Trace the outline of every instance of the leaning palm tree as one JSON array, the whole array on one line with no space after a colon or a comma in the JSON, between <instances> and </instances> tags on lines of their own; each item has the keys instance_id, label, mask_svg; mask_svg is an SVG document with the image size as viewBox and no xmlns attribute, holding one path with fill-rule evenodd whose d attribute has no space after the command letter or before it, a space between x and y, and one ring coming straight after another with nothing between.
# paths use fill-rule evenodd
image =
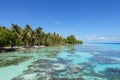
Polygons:
<instances>
[{"instance_id":1,"label":"leaning palm tree","mask_svg":"<svg viewBox=\"0 0 120 80\"><path fill-rule=\"evenodd\" d=\"M24 45L24 49L27 45L28 47L28 39L27 32L24 30L23 29L21 40Z\"/></svg>"},{"instance_id":2,"label":"leaning palm tree","mask_svg":"<svg viewBox=\"0 0 120 80\"><path fill-rule=\"evenodd\" d=\"M46 35L43 31L41 34L41 39L40 43L41 45L45 45L46 39Z\"/></svg>"},{"instance_id":3,"label":"leaning palm tree","mask_svg":"<svg viewBox=\"0 0 120 80\"><path fill-rule=\"evenodd\" d=\"M24 43L24 47L26 46L29 47L27 46L31 47L34 43L34 33L32 29L29 25L26 25L24 30L23 31L22 36L22 40Z\"/></svg>"},{"instance_id":4,"label":"leaning palm tree","mask_svg":"<svg viewBox=\"0 0 120 80\"><path fill-rule=\"evenodd\" d=\"M45 41L45 46L49 46L53 44L52 39L53 39L53 35L51 33L47 33L49 34L46 34Z\"/></svg>"},{"instance_id":5,"label":"leaning palm tree","mask_svg":"<svg viewBox=\"0 0 120 80\"><path fill-rule=\"evenodd\" d=\"M20 39L21 40L22 28L20 27L16 24L12 24L11 28L12 26L11 30L15 35L16 39L15 40L17 46L20 45L20 41L21 43Z\"/></svg>"},{"instance_id":6,"label":"leaning palm tree","mask_svg":"<svg viewBox=\"0 0 120 80\"><path fill-rule=\"evenodd\" d=\"M30 42L30 46L31 48L34 44L35 38L34 31L32 31L31 34L29 41Z\"/></svg>"},{"instance_id":7,"label":"leaning palm tree","mask_svg":"<svg viewBox=\"0 0 120 80\"><path fill-rule=\"evenodd\" d=\"M37 45L41 45L40 44L42 40L42 29L43 28L39 27L37 29L36 27L35 33L35 37L37 44Z\"/></svg>"}]
</instances>

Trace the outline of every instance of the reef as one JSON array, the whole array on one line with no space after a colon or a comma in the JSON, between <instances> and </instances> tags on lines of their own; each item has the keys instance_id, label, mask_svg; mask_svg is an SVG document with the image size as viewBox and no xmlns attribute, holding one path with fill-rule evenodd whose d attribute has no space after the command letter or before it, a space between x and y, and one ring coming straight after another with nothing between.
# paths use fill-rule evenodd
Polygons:
<instances>
[{"instance_id":1,"label":"reef","mask_svg":"<svg viewBox=\"0 0 120 80\"><path fill-rule=\"evenodd\" d=\"M4 60L6 59L1 59L0 62L0 67L8 66L13 65L17 65L17 64L27 60L31 57L17 57L12 59L8 59Z\"/></svg>"},{"instance_id":2,"label":"reef","mask_svg":"<svg viewBox=\"0 0 120 80\"><path fill-rule=\"evenodd\" d=\"M66 59L61 58L57 58L57 61L60 63L67 64L72 62L72 60L66 58Z\"/></svg>"},{"instance_id":3,"label":"reef","mask_svg":"<svg viewBox=\"0 0 120 80\"><path fill-rule=\"evenodd\" d=\"M111 50L108 50L104 51L98 51L99 54L93 54L96 56L103 56L116 57L120 57L120 51Z\"/></svg>"},{"instance_id":4,"label":"reef","mask_svg":"<svg viewBox=\"0 0 120 80\"><path fill-rule=\"evenodd\" d=\"M100 74L104 75L101 77L104 77L108 80L120 80L120 75L119 77L120 73L120 68L113 68L107 67L109 68L105 68L105 70L100 72Z\"/></svg>"},{"instance_id":5,"label":"reef","mask_svg":"<svg viewBox=\"0 0 120 80\"><path fill-rule=\"evenodd\" d=\"M32 63L32 65L29 65L27 70L24 70L22 74L12 79L13 80L85 80L83 76L85 75L90 76L91 76L96 79L99 78L98 80L100 80L105 78L107 77L102 74L99 74L95 72L90 68L87 67L92 67L92 66L94 67L92 63L88 63L88 62L81 64L64 64L59 62L59 59L54 60L46 59L40 59ZM93 78L88 78L91 79Z\"/></svg>"},{"instance_id":6,"label":"reef","mask_svg":"<svg viewBox=\"0 0 120 80\"><path fill-rule=\"evenodd\" d=\"M120 74L120 68L108 68L104 69L108 72L111 72L116 74Z\"/></svg>"},{"instance_id":7,"label":"reef","mask_svg":"<svg viewBox=\"0 0 120 80\"><path fill-rule=\"evenodd\" d=\"M92 57L92 60L98 63L103 64L116 64L120 63L119 61L106 57L102 56L94 56L96 57Z\"/></svg>"},{"instance_id":8,"label":"reef","mask_svg":"<svg viewBox=\"0 0 120 80\"><path fill-rule=\"evenodd\" d=\"M86 72L83 70L85 68L81 65L67 65L59 62L59 60L54 60L44 59L40 59L32 63L32 65L29 65L27 70L24 70L22 74L12 79L13 80L85 80L80 76L75 77L76 74L79 74L80 71ZM72 76L69 76L70 75Z\"/></svg>"}]
</instances>

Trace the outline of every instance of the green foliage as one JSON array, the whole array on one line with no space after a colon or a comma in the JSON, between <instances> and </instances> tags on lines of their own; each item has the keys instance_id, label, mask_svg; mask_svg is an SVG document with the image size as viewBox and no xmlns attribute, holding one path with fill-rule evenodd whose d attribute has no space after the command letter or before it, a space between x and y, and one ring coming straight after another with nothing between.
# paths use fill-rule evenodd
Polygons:
<instances>
[{"instance_id":1,"label":"green foliage","mask_svg":"<svg viewBox=\"0 0 120 80\"><path fill-rule=\"evenodd\" d=\"M37 29L36 27L35 34L36 44L38 45L42 45L44 43L41 42L43 37L42 30L41 26L40 28L39 26Z\"/></svg>"},{"instance_id":2,"label":"green foliage","mask_svg":"<svg viewBox=\"0 0 120 80\"><path fill-rule=\"evenodd\" d=\"M10 46L8 45L14 46L16 44L15 39L15 34L10 31L10 30L3 28L1 28L0 31L0 45L3 46Z\"/></svg>"},{"instance_id":3,"label":"green foliage","mask_svg":"<svg viewBox=\"0 0 120 80\"><path fill-rule=\"evenodd\" d=\"M21 45L21 38L22 30L18 25L14 24L12 24L11 29L11 30L15 35L15 41L17 46Z\"/></svg>"},{"instance_id":4,"label":"green foliage","mask_svg":"<svg viewBox=\"0 0 120 80\"><path fill-rule=\"evenodd\" d=\"M5 27L0 26L0 45L1 47L6 46L19 46L30 47L34 45L43 45L48 46L55 45L74 44L82 44L82 41L76 39L74 35L71 35L66 38L64 38L58 34L56 33L46 33L41 30L44 30L40 27L39 27L34 30L33 31L30 25L26 25L24 29L23 29L19 26L16 24L12 24L11 29L8 29Z\"/></svg>"},{"instance_id":5,"label":"green foliage","mask_svg":"<svg viewBox=\"0 0 120 80\"><path fill-rule=\"evenodd\" d=\"M67 37L67 40L69 44L82 44L83 42L79 40L76 39L74 35L71 35Z\"/></svg>"},{"instance_id":6,"label":"green foliage","mask_svg":"<svg viewBox=\"0 0 120 80\"><path fill-rule=\"evenodd\" d=\"M71 35L67 37L68 42L69 44L73 44L76 43L76 39L74 35Z\"/></svg>"}]
</instances>

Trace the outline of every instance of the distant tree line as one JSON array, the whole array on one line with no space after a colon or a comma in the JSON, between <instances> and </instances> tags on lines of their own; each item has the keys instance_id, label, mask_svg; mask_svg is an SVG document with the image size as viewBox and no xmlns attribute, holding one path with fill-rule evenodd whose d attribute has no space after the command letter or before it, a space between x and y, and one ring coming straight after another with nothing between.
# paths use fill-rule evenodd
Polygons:
<instances>
[{"instance_id":1,"label":"distant tree line","mask_svg":"<svg viewBox=\"0 0 120 80\"><path fill-rule=\"evenodd\" d=\"M32 29L30 25L26 25L24 29L22 29L19 25L15 24L12 24L10 29L6 28L8 27L0 26L0 47L11 46L11 47L16 46L32 47L34 45L39 45L37 46L43 45L47 46L56 45L73 44L82 44L82 41L76 39L74 35L69 35L68 37L64 38L57 33L46 33L42 31L44 30L40 27L39 27L34 30Z\"/></svg>"}]
</instances>

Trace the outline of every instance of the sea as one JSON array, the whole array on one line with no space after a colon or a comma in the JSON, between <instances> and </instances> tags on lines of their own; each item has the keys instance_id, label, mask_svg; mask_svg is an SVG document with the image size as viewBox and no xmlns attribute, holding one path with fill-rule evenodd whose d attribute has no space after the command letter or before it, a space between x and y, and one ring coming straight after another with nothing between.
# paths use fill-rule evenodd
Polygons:
<instances>
[{"instance_id":1,"label":"sea","mask_svg":"<svg viewBox=\"0 0 120 80\"><path fill-rule=\"evenodd\" d=\"M70 45L54 46L36 49L33 48L25 50L12 52L2 53L0 53L0 80L120 80L120 43L93 43L91 44L82 44Z\"/></svg>"}]
</instances>

